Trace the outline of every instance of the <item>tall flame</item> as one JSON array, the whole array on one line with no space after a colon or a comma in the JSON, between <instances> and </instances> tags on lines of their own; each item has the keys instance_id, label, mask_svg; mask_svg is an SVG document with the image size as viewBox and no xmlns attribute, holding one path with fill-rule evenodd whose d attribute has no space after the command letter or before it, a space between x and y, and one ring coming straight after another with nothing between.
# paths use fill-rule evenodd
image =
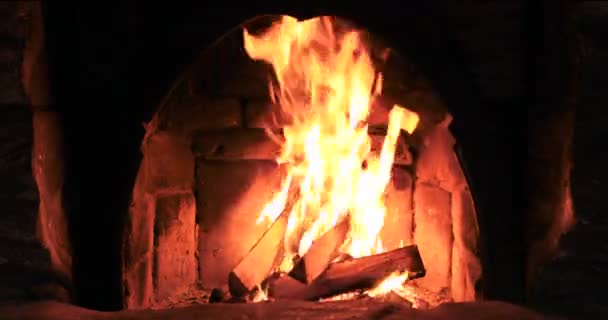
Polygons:
<instances>
[{"instance_id":1,"label":"tall flame","mask_svg":"<svg viewBox=\"0 0 608 320\"><path fill-rule=\"evenodd\" d=\"M278 100L282 110L292 121L284 127L284 142L277 162L287 164L288 172L281 189L261 212L258 222L275 220L286 208L290 209L285 242L288 261L291 255L304 255L315 239L332 228L346 216L350 214L350 232L342 250L355 258L381 252L383 250L379 234L384 224L385 208L382 195L390 179L397 139L402 129L412 133L419 120L417 114L397 105L390 111L387 133L380 155L372 153L367 121L372 99L382 91L382 77L375 71L368 51L358 31L336 31L329 16L300 21L290 16L284 16L258 37L244 30L244 47L251 59L267 61L273 66L279 86L271 87L273 98ZM288 194L293 186L297 186L298 196L287 208Z\"/></svg>"}]
</instances>

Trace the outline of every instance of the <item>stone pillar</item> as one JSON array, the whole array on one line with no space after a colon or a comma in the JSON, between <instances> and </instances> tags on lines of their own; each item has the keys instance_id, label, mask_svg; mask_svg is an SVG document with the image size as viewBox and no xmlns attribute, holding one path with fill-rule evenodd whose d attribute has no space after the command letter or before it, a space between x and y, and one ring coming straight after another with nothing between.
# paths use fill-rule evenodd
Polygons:
<instances>
[{"instance_id":1,"label":"stone pillar","mask_svg":"<svg viewBox=\"0 0 608 320\"><path fill-rule=\"evenodd\" d=\"M0 281L0 298L18 299L45 298L68 301L71 278L71 257L65 214L62 203L63 171L61 136L58 119L49 96L45 44L40 2L9 1L0 3L0 65L3 69L0 73L0 119L4 134L0 138L0 159L2 169L0 173L2 202L6 209L0 217L0 258L3 277L8 277Z\"/></svg>"},{"instance_id":2,"label":"stone pillar","mask_svg":"<svg viewBox=\"0 0 608 320\"><path fill-rule=\"evenodd\" d=\"M158 196L156 201L155 232L155 249L154 274L156 275L154 284L156 301L162 301L169 300L184 294L197 282L197 264L196 257L198 228L195 223L196 217L196 206L194 196L191 192L185 192Z\"/></svg>"},{"instance_id":3,"label":"stone pillar","mask_svg":"<svg viewBox=\"0 0 608 320\"><path fill-rule=\"evenodd\" d=\"M187 140L181 135L164 131L158 131L153 127L149 127L149 134L142 145L143 158L135 183L131 207L128 214L124 234L123 253L123 271L124 305L130 309L145 308L164 305L167 298L173 298L182 294L196 282L196 265L195 260L196 250L193 190L194 162Z\"/></svg>"},{"instance_id":4,"label":"stone pillar","mask_svg":"<svg viewBox=\"0 0 608 320\"><path fill-rule=\"evenodd\" d=\"M232 148L231 135L221 135L226 129L242 127L244 115L242 105L238 98L227 96L211 96L204 89L210 82L200 78L215 75L210 70L197 70L195 75L187 73L177 81L169 96L162 103L153 119L146 126L146 133L141 149L143 155L133 191L131 208L128 214L124 232L125 238L123 245L123 286L125 307L131 309L167 307L179 303L185 298L192 297L202 302L206 297L200 286L201 280L199 263L202 259L200 239L205 237L199 233L199 226L209 224L210 212L200 213L200 189L196 195L195 188L200 188L194 179L201 166L196 155L196 150L215 155L228 154L244 150ZM217 189L210 183L211 191L204 193L204 197L217 198ZM229 177L214 176L214 180L229 180ZM191 139L202 131L204 139ZM246 136L255 140L256 136ZM220 136L220 141L212 138Z\"/></svg>"}]
</instances>

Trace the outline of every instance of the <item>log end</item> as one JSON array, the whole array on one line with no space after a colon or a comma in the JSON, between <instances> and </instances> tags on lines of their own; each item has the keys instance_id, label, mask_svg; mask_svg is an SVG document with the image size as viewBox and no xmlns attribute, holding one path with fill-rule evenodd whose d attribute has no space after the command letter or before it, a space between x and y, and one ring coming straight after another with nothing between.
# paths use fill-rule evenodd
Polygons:
<instances>
[{"instance_id":1,"label":"log end","mask_svg":"<svg viewBox=\"0 0 608 320\"><path fill-rule=\"evenodd\" d=\"M424 265L424 261L423 261L418 248L417 245L409 245L408 248L411 255L408 267L406 269L408 272L408 279L423 278L426 274L426 270Z\"/></svg>"},{"instance_id":2,"label":"log end","mask_svg":"<svg viewBox=\"0 0 608 320\"><path fill-rule=\"evenodd\" d=\"M242 297L246 295L249 291L249 290L246 286L239 278L234 272L230 272L228 279L228 284L230 293L232 297Z\"/></svg>"},{"instance_id":3,"label":"log end","mask_svg":"<svg viewBox=\"0 0 608 320\"><path fill-rule=\"evenodd\" d=\"M308 283L306 273L306 268L304 259L300 259L293 268L288 274L291 277L305 284Z\"/></svg>"}]
</instances>

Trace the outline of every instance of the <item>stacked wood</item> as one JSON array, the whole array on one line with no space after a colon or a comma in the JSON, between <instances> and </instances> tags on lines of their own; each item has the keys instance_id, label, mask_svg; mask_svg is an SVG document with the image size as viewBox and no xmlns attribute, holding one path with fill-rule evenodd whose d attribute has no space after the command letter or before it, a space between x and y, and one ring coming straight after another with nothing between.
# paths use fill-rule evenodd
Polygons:
<instances>
[{"instance_id":1,"label":"stacked wood","mask_svg":"<svg viewBox=\"0 0 608 320\"><path fill-rule=\"evenodd\" d=\"M269 279L268 284L269 296L275 299L315 300L359 289L370 289L395 272L408 272L408 279L423 277L426 272L416 244L405 247L379 254L330 264L328 268L316 279L309 284L305 284L289 276L281 276Z\"/></svg>"},{"instance_id":2,"label":"stacked wood","mask_svg":"<svg viewBox=\"0 0 608 320\"><path fill-rule=\"evenodd\" d=\"M283 215L278 218L254 246L241 262L237 265L229 275L228 283L231 295L237 297L243 296L262 282L277 264L277 260L282 256L282 249L283 239L287 224L287 216Z\"/></svg>"},{"instance_id":3,"label":"stacked wood","mask_svg":"<svg viewBox=\"0 0 608 320\"><path fill-rule=\"evenodd\" d=\"M311 246L304 256L297 263L289 274L293 278L305 283L310 283L320 275L324 271L327 269L328 265L338 257L341 245L345 242L350 226L350 218L345 219L313 242Z\"/></svg>"},{"instance_id":4,"label":"stacked wood","mask_svg":"<svg viewBox=\"0 0 608 320\"><path fill-rule=\"evenodd\" d=\"M289 191L289 195L284 210L247 254L230 273L228 281L231 296L236 299L242 298L261 285L268 289L269 296L275 299L287 299L314 300L359 289L370 289L395 272L408 272L408 279L414 279L424 276L426 272L417 246L413 245L374 255L358 258L346 257L338 250L347 240L351 220L346 218L313 242L305 255L297 260L294 267L287 275L273 273L284 258L285 254L284 238L290 213L298 193L297 188L293 187Z\"/></svg>"},{"instance_id":5,"label":"stacked wood","mask_svg":"<svg viewBox=\"0 0 608 320\"><path fill-rule=\"evenodd\" d=\"M244 296L265 280L281 261L284 251L283 242L288 220L289 214L299 191L295 188L290 188L288 198L285 207L282 212L243 259L237 265L229 275L228 283L230 292L233 297L240 297Z\"/></svg>"}]
</instances>

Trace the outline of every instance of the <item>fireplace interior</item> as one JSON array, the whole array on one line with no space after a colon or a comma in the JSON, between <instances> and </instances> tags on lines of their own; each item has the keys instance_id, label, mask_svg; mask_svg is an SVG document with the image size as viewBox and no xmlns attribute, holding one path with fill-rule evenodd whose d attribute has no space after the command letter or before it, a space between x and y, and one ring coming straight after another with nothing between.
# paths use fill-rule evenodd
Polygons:
<instances>
[{"instance_id":1,"label":"fireplace interior","mask_svg":"<svg viewBox=\"0 0 608 320\"><path fill-rule=\"evenodd\" d=\"M0 270L8 285L0 285L0 310L14 319L55 317L216 318L373 318L407 317L461 319L479 317L541 319L545 317L520 305L556 314L541 303L553 262L563 256L560 239L575 223L571 179L580 44L573 21L592 10L569 1L529 3L525 1L452 3L442 0L408 4L407 10L387 1L370 5L316 2L305 4L253 4L223 9L205 4L87 5L74 3L12 2L0 6L7 22L0 25L1 58L10 60L5 83L20 85L0 97L8 125L0 138L2 175L27 191L6 185L8 214L1 220L0 237L9 245L0 248Z\"/></svg>"},{"instance_id":2,"label":"fireplace interior","mask_svg":"<svg viewBox=\"0 0 608 320\"><path fill-rule=\"evenodd\" d=\"M269 28L284 28L296 18L267 16L253 19L231 31L203 53L170 90L147 129L142 147L143 157L137 178L126 230L124 276L127 306L133 308L164 306L195 297L206 299L213 288L239 296L259 286L275 268L268 269L277 255L285 254L287 259L314 259L308 266L322 268L304 282L312 284L326 265L321 260L340 253L362 257L415 244L424 263L420 270L386 269L387 273L409 271L412 278L417 271L424 276L416 280L418 291L428 292L432 300L424 303L434 305L442 301L473 301L480 293L476 288L482 274L477 245L479 232L473 199L454 149L455 139L448 130L452 117L441 100L413 63L377 43L373 36L368 36L369 49L362 44L357 50L370 50L371 62L377 61L383 91L374 100L361 130L369 141L351 140L357 129L347 126L340 128L335 122L349 120L347 110L320 116L316 110L335 106L316 107L310 102L295 102L291 111L278 100L272 101L268 87L274 74L268 64L248 58L243 43L243 30L281 20ZM326 253L306 255L307 249L294 250L297 257L287 257L292 242L306 241L279 229L285 221L277 215L294 203L280 199L292 197L293 188L306 189L306 180L297 185L293 180L320 179L331 187L311 187L294 200L301 209L284 215L300 232L312 235L311 251L317 246L325 246ZM373 192L372 172L361 169L368 160L368 166L388 148L391 134L394 138L394 160L386 164L388 184L380 187L380 209L360 199ZM340 43L341 34L355 30L336 18L326 17L304 20L320 30L313 41L322 41L323 37L336 37L335 42L321 49L330 50ZM394 104L407 106L416 118L412 128L389 126L389 115ZM321 237L331 236L345 218L351 219L345 240L324 243ZM356 159L355 166L349 173L338 170L352 161L352 152L369 142L369 154ZM313 144L314 154L296 148L314 136L314 126L323 126L321 140ZM342 288L336 288L325 293L296 294L276 293L283 298L319 299ZM273 206L276 213L267 221L258 219ZM355 69L366 61L356 59L343 64ZM338 206L345 206L350 213L344 215L330 211ZM329 60L339 52L330 52L323 58ZM344 250L341 241L354 243ZM316 234L310 228L324 224ZM303 44L302 55L312 48ZM320 197L328 200L309 200L305 197ZM332 172L312 172L317 167ZM369 81L363 91L373 90ZM368 226L379 222L377 231ZM291 265L283 272L293 274ZM354 90L347 83L342 90ZM359 191L353 187L365 182ZM321 157L319 164L310 158ZM336 103L348 106L348 100ZM358 81L359 73L350 75ZM270 298L276 298L271 287ZM293 155L284 154L294 148Z\"/></svg>"}]
</instances>

